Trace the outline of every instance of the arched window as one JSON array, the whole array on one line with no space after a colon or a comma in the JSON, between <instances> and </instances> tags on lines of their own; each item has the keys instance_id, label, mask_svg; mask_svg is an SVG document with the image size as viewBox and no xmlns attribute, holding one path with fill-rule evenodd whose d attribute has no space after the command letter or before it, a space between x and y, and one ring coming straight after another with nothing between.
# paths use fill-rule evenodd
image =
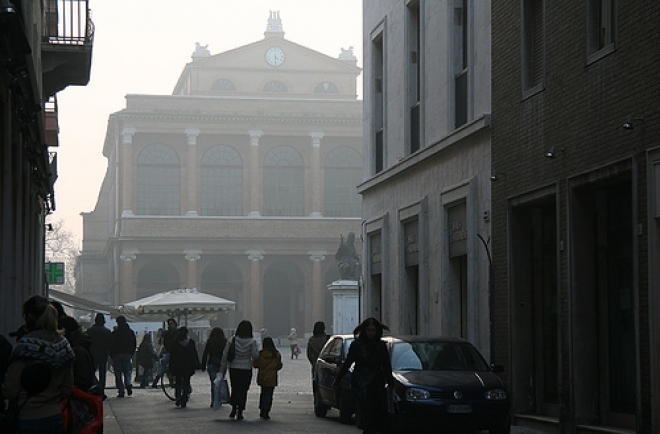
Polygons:
<instances>
[{"instance_id":1,"label":"arched window","mask_svg":"<svg viewBox=\"0 0 660 434\"><path fill-rule=\"evenodd\" d=\"M137 291L136 298L143 298L161 292L168 290L181 288L182 282L176 267L170 261L158 260L156 261L150 261L141 268L138 273L135 282Z\"/></svg>"},{"instance_id":2,"label":"arched window","mask_svg":"<svg viewBox=\"0 0 660 434\"><path fill-rule=\"evenodd\" d=\"M201 160L201 215L208 216L242 216L243 195L242 188L242 160L239 154L234 148L224 145L216 145L205 152Z\"/></svg>"},{"instance_id":3,"label":"arched window","mask_svg":"<svg viewBox=\"0 0 660 434\"><path fill-rule=\"evenodd\" d=\"M180 215L180 166L178 156L174 150L167 145L159 144L152 144L145 148L138 156L137 179L137 203L138 207L137 214L142 215Z\"/></svg>"},{"instance_id":4,"label":"arched window","mask_svg":"<svg viewBox=\"0 0 660 434\"><path fill-rule=\"evenodd\" d=\"M217 80L212 84L212 91L223 92L231 92L236 91L236 87L234 83L228 79L222 78Z\"/></svg>"},{"instance_id":5,"label":"arched window","mask_svg":"<svg viewBox=\"0 0 660 434\"><path fill-rule=\"evenodd\" d=\"M287 87L285 84L280 81L270 81L265 85L263 90L264 92L273 93L287 93L288 91Z\"/></svg>"},{"instance_id":6,"label":"arched window","mask_svg":"<svg viewBox=\"0 0 660 434\"><path fill-rule=\"evenodd\" d=\"M315 93L322 94L337 94L340 92L339 91L337 87L334 83L328 82L322 82L317 85L314 91Z\"/></svg>"},{"instance_id":7,"label":"arched window","mask_svg":"<svg viewBox=\"0 0 660 434\"><path fill-rule=\"evenodd\" d=\"M324 194L325 208L324 215L327 217L361 217L361 198L357 191L357 185L362 181L362 158L358 151L351 148L339 148L330 152L325 160L325 181Z\"/></svg>"},{"instance_id":8,"label":"arched window","mask_svg":"<svg viewBox=\"0 0 660 434\"><path fill-rule=\"evenodd\" d=\"M304 163L302 157L294 148L283 146L269 150L264 159L264 216L302 216L304 212Z\"/></svg>"}]
</instances>

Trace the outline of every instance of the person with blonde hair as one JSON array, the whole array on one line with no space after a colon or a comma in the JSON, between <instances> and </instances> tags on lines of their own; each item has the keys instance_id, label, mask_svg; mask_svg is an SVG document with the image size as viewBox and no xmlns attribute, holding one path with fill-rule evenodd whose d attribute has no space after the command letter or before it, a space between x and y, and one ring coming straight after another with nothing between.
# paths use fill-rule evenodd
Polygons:
<instances>
[{"instance_id":1,"label":"person with blonde hair","mask_svg":"<svg viewBox=\"0 0 660 434\"><path fill-rule=\"evenodd\" d=\"M15 400L21 408L19 414L19 432L32 432L61 434L63 427L63 419L59 402L70 396L73 391L73 370L74 352L66 338L58 334L58 321L57 312L46 297L39 295L33 295L24 302L22 312L27 333L21 337L12 351L10 361L2 388L2 394L7 398Z\"/></svg>"}]
</instances>

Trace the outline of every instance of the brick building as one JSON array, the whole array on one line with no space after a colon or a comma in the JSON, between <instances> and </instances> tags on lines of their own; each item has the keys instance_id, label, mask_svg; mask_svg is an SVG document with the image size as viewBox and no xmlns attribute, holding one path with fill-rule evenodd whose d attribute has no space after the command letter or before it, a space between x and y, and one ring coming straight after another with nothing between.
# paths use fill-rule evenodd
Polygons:
<instances>
[{"instance_id":1,"label":"brick building","mask_svg":"<svg viewBox=\"0 0 660 434\"><path fill-rule=\"evenodd\" d=\"M658 94L660 90L657 21L660 16L660 4L652 1L624 2L612 0L567 1L524 0L520 2L492 2L492 109L492 168L498 180L492 184L493 252L495 272L493 361L506 365L516 424L539 427L550 432L660 432L660 348L660 164Z\"/></svg>"},{"instance_id":2,"label":"brick building","mask_svg":"<svg viewBox=\"0 0 660 434\"><path fill-rule=\"evenodd\" d=\"M355 187L361 181L362 101L357 99L356 80L361 71L351 49L343 50L336 59L285 39L278 13L271 13L264 39L215 55L199 44L176 84L172 95L128 95L125 109L110 116L104 150L109 165L94 211L83 214L83 248L78 272L77 295L97 302L117 305L169 289L187 287L236 301L236 310L219 316L218 325L233 328L242 318L250 319L257 330L265 326L272 335L288 334L290 326L309 332L318 319L332 325L332 298L325 285L339 276L334 258L342 234L360 231L361 201Z\"/></svg>"}]
</instances>

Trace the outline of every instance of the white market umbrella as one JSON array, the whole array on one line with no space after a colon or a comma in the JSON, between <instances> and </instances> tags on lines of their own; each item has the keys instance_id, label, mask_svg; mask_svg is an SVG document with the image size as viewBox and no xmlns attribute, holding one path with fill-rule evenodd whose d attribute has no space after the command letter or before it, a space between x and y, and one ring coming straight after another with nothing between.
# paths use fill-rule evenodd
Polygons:
<instances>
[{"instance_id":1,"label":"white market umbrella","mask_svg":"<svg viewBox=\"0 0 660 434\"><path fill-rule=\"evenodd\" d=\"M209 294L199 292L196 288L185 288L166 291L131 302L119 307L120 313L130 321L165 321L169 318L174 317L180 318L182 316L187 320L215 319L219 311L235 310L235 302Z\"/></svg>"}]
</instances>

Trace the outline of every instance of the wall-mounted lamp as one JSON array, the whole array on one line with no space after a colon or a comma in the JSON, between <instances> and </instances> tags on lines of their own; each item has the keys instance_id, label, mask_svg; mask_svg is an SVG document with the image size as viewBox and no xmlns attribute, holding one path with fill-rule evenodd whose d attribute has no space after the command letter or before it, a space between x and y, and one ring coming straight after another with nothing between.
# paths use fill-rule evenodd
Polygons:
<instances>
[{"instance_id":1,"label":"wall-mounted lamp","mask_svg":"<svg viewBox=\"0 0 660 434\"><path fill-rule=\"evenodd\" d=\"M623 125L623 128L626 129L630 130L634 129L634 122L637 121L644 123L644 117L642 116L637 116L629 115L626 121Z\"/></svg>"},{"instance_id":2,"label":"wall-mounted lamp","mask_svg":"<svg viewBox=\"0 0 660 434\"><path fill-rule=\"evenodd\" d=\"M499 181L502 177L506 178L506 173L504 172L493 171L490 177L490 180L493 181Z\"/></svg>"},{"instance_id":3,"label":"wall-mounted lamp","mask_svg":"<svg viewBox=\"0 0 660 434\"><path fill-rule=\"evenodd\" d=\"M552 159L556 158L557 154L560 152L564 152L565 148L555 148L554 146L544 155L548 158Z\"/></svg>"}]
</instances>

